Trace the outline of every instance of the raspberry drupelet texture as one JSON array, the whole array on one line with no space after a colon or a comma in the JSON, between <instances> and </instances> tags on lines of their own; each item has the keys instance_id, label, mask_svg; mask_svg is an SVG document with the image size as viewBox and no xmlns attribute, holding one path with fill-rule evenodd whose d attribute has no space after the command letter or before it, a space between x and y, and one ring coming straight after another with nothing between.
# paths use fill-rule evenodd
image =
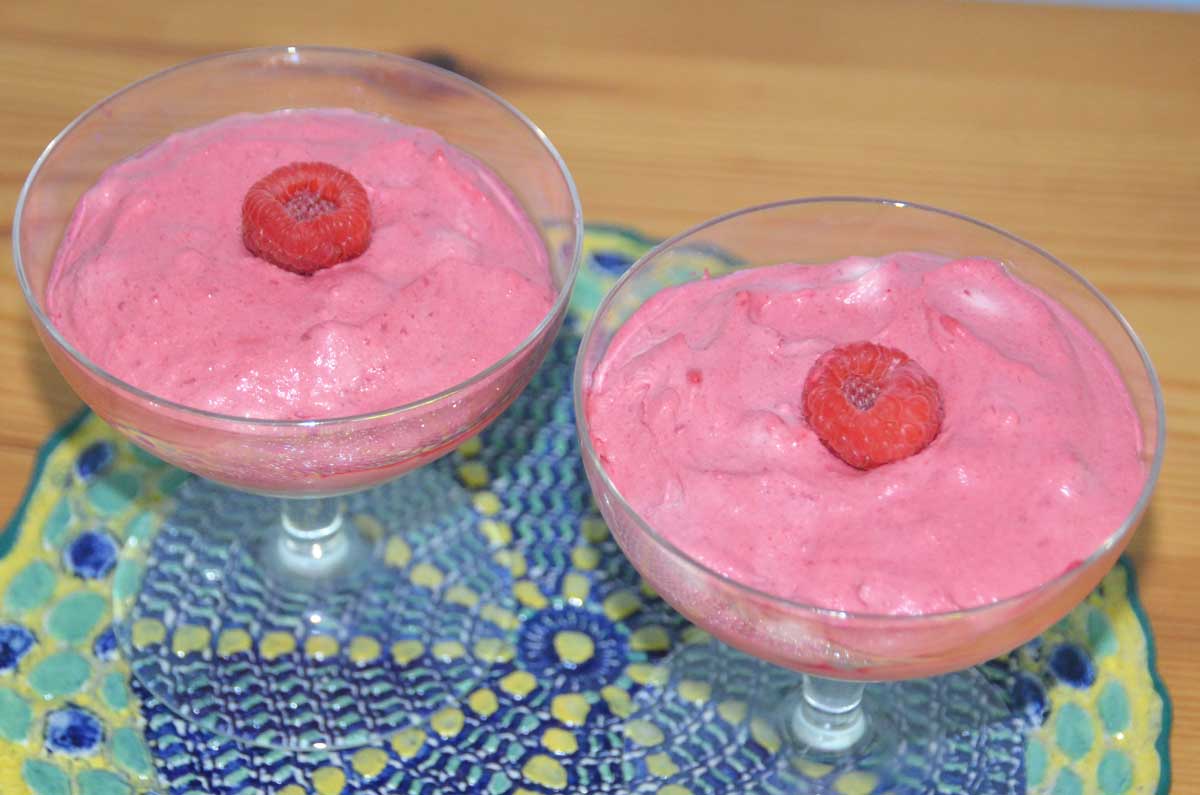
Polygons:
<instances>
[{"instance_id":1,"label":"raspberry drupelet texture","mask_svg":"<svg viewBox=\"0 0 1200 795\"><path fill-rule=\"evenodd\" d=\"M930 444L940 431L943 418L942 398L937 384L920 365L900 350L868 342L856 342L829 350L817 359L807 377L803 393L804 418L826 447L847 464L864 471L914 455Z\"/></svg>"},{"instance_id":2,"label":"raspberry drupelet texture","mask_svg":"<svg viewBox=\"0 0 1200 795\"><path fill-rule=\"evenodd\" d=\"M371 217L368 196L362 184L351 174L330 164L321 162L294 162L274 170L253 185L247 193L242 206L243 240L247 249L255 255L289 271L307 275L359 256L367 249L371 238Z\"/></svg>"}]
</instances>

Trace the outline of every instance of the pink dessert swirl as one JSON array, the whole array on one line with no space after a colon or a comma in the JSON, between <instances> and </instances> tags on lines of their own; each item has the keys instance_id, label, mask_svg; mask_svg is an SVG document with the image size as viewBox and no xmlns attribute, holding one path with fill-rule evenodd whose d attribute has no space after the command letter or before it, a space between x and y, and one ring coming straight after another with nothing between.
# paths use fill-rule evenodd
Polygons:
<instances>
[{"instance_id":1,"label":"pink dessert swirl","mask_svg":"<svg viewBox=\"0 0 1200 795\"><path fill-rule=\"evenodd\" d=\"M684 552L730 578L780 597L822 607L876 614L925 614L973 607L1032 590L1092 555L1119 527L1134 506L1145 477L1140 429L1130 397L1104 347L1061 305L1010 275L1002 265L986 259L951 260L927 254L898 254L878 259L854 258L824 266L783 265L751 269L662 290L626 320L594 373L585 403L593 443L612 482L649 525ZM938 437L920 453L869 471L855 470L829 452L805 422L800 396L806 376L819 354L860 339L903 350L937 381L944 401L945 417Z\"/></svg>"},{"instance_id":2,"label":"pink dessert swirl","mask_svg":"<svg viewBox=\"0 0 1200 795\"><path fill-rule=\"evenodd\" d=\"M352 111L308 110L233 117L170 137L140 155L113 166L82 198L59 250L46 299L50 318L68 341L107 372L147 392L187 406L240 417L296 420L341 417L388 409L435 395L486 369L519 345L548 313L554 299L546 251L538 233L503 183L477 160L432 132ZM362 255L307 277L289 272L251 254L242 242L241 203L251 185L275 168L296 161L326 161L358 177L369 195L373 225L371 245Z\"/></svg>"}]
</instances>

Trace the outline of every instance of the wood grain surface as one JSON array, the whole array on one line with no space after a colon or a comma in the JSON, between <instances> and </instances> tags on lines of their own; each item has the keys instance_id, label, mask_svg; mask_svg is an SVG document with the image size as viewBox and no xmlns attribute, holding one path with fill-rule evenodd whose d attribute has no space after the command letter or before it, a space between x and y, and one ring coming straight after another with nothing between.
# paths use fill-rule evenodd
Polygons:
<instances>
[{"instance_id":1,"label":"wood grain surface","mask_svg":"<svg viewBox=\"0 0 1200 795\"><path fill-rule=\"evenodd\" d=\"M1077 268L1109 295L1142 337L1162 377L1169 425L1166 465L1150 512L1131 548L1158 643L1159 663L1174 701L1174 792L1200 792L1200 555L1200 273L1200 15L990 3L892 2L477 2L251 3L7 1L0 6L0 229L4 237L0 283L0 516L12 513L25 487L37 446L79 406L33 335L11 265L11 220L21 182L45 143L87 106L134 79L197 55L264 44L330 44L441 58L503 95L533 118L559 147L578 181L587 218L666 235L721 212L774 199L819 194L884 195L948 207L992 222L1040 244Z\"/></svg>"}]
</instances>

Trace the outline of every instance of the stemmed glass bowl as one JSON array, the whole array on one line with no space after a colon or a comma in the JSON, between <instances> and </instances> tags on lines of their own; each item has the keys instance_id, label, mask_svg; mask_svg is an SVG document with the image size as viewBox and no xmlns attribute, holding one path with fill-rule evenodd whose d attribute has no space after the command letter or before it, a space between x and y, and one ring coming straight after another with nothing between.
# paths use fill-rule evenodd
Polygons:
<instances>
[{"instance_id":1,"label":"stemmed glass bowl","mask_svg":"<svg viewBox=\"0 0 1200 795\"><path fill-rule=\"evenodd\" d=\"M144 450L197 476L177 493L155 538L131 540L122 551L124 570L135 574L114 600L115 630L135 675L150 695L206 730L252 743L295 749L355 747L405 727L454 697L450 682L430 682L413 672L413 652L389 653L390 648L427 649L440 632L468 639L477 623L464 605L444 602L457 585L479 595L504 584L492 577L486 544L477 550L464 491L456 482L421 472L395 480L441 457L494 421L529 383L561 326L580 259L583 220L574 183L560 156L537 126L501 98L459 75L400 56L333 48L280 47L216 55L171 68L126 87L81 115L53 140L31 170L20 196L14 223L14 263L38 333L60 372L90 408ZM52 323L44 305L56 252L80 196L111 166L172 134L229 116L301 108L347 108L434 130L490 167L510 188L544 240L555 299L547 313L515 348L462 383L405 405L368 414L301 421L246 419L185 406L125 383L84 356Z\"/></svg>"},{"instance_id":2,"label":"stemmed glass bowl","mask_svg":"<svg viewBox=\"0 0 1200 795\"><path fill-rule=\"evenodd\" d=\"M688 619L738 651L799 674L786 694L762 694L763 707L796 749L818 756L893 750L902 742L888 713L899 702L884 687L864 710L864 683L912 680L963 671L1031 640L1071 610L1093 589L1123 551L1148 504L1161 465L1164 437L1163 403L1159 384L1147 354L1129 326L1108 300L1079 274L1039 248L990 225L953 213L905 202L869 198L837 197L793 200L746 209L711 220L661 243L636 262L605 297L584 333L574 375L576 416L584 466L599 508L628 559L657 592ZM849 612L786 600L729 578L679 548L647 521L613 483L593 443L585 402L593 374L621 325L660 289L753 267L783 263L827 263L853 256L878 256L905 251L929 252L954 257L986 257L1003 262L1011 274L1054 298L1079 318L1110 354L1132 397L1141 431L1145 478L1136 505L1083 562L1033 590L970 609L924 615L890 615ZM996 532L1020 532L1020 527L997 527ZM987 687L982 677L969 687Z\"/></svg>"}]
</instances>

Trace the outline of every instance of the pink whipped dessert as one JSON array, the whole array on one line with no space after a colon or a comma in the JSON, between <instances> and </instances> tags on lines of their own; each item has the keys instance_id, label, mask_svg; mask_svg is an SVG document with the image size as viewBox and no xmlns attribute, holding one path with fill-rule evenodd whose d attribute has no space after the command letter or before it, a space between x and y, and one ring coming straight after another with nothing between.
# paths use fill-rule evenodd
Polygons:
<instances>
[{"instance_id":1,"label":"pink whipped dessert","mask_svg":"<svg viewBox=\"0 0 1200 795\"><path fill-rule=\"evenodd\" d=\"M351 111L308 110L233 117L176 135L108 170L81 200L57 256L45 302L54 325L88 358L127 383L178 403L228 415L270 419L303 419L341 417L392 408L445 391L498 361L529 336L555 300L546 251L538 233L507 188L483 164L430 131ZM307 161L326 162L355 176L367 192L373 225L370 244L360 256L308 275L289 272L249 252L243 240L242 202L252 184L283 164Z\"/></svg>"},{"instance_id":2,"label":"pink whipped dessert","mask_svg":"<svg viewBox=\"0 0 1200 795\"><path fill-rule=\"evenodd\" d=\"M1031 590L1087 559L1119 527L1134 505L1145 478L1140 427L1129 395L1103 346L1064 307L1014 278L997 262L906 253L876 259L854 258L823 266L782 265L751 269L662 290L625 321L594 373L585 403L595 448L616 487L648 524L687 554L734 580L786 599L834 609L881 614L926 614L977 606ZM824 352L861 340L903 351L938 383L944 413L937 436L918 453L868 470L852 467L831 452L807 423L801 395L811 368Z\"/></svg>"}]
</instances>

